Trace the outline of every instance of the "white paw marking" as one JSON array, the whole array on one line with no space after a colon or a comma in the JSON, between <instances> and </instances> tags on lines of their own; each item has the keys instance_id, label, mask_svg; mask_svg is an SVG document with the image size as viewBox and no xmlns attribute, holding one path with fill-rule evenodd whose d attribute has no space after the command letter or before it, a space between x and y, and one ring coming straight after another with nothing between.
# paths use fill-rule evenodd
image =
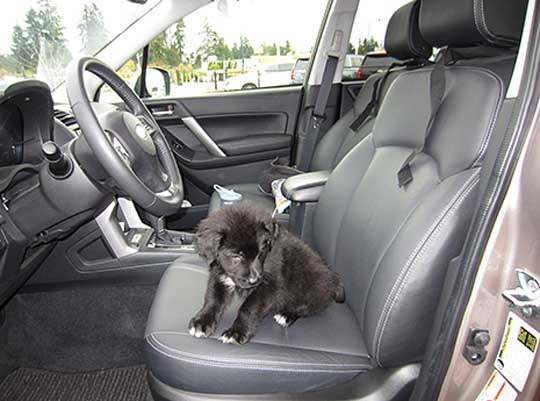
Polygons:
<instances>
[{"instance_id":1,"label":"white paw marking","mask_svg":"<svg viewBox=\"0 0 540 401\"><path fill-rule=\"evenodd\" d=\"M225 336L227 335L223 335L219 337L219 339L222 343L227 344L235 344L237 343L235 339L233 337Z\"/></svg>"},{"instance_id":2,"label":"white paw marking","mask_svg":"<svg viewBox=\"0 0 540 401\"><path fill-rule=\"evenodd\" d=\"M205 332L201 330L195 329L195 327L191 327L189 330L189 334L192 336L197 337L195 338L207 337L206 333Z\"/></svg>"},{"instance_id":3,"label":"white paw marking","mask_svg":"<svg viewBox=\"0 0 540 401\"><path fill-rule=\"evenodd\" d=\"M286 317L280 314L277 314L273 316L273 318L277 324L283 327L287 327L288 325L288 321Z\"/></svg>"},{"instance_id":4,"label":"white paw marking","mask_svg":"<svg viewBox=\"0 0 540 401\"><path fill-rule=\"evenodd\" d=\"M221 275L220 278L220 282L230 291L231 291L235 290L236 286L236 285L233 279L226 275Z\"/></svg>"}]
</instances>

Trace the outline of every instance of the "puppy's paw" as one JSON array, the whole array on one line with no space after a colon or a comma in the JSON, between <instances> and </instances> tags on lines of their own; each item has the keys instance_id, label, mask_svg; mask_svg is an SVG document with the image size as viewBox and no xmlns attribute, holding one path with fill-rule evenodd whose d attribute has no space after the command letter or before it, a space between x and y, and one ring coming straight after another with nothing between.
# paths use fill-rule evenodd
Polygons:
<instances>
[{"instance_id":1,"label":"puppy's paw","mask_svg":"<svg viewBox=\"0 0 540 401\"><path fill-rule=\"evenodd\" d=\"M292 325L297 319L287 314L275 314L273 317L274 321L279 325L284 328L286 328Z\"/></svg>"},{"instance_id":2,"label":"puppy's paw","mask_svg":"<svg viewBox=\"0 0 540 401\"><path fill-rule=\"evenodd\" d=\"M216 323L214 319L196 316L190 321L189 326L189 334L197 338L208 337L212 335L215 331L216 327Z\"/></svg>"},{"instance_id":3,"label":"puppy's paw","mask_svg":"<svg viewBox=\"0 0 540 401\"><path fill-rule=\"evenodd\" d=\"M246 343L250 340L251 336L241 330L230 328L222 333L222 334L219 338L220 342L221 341L225 344L230 344L241 345Z\"/></svg>"}]
</instances>

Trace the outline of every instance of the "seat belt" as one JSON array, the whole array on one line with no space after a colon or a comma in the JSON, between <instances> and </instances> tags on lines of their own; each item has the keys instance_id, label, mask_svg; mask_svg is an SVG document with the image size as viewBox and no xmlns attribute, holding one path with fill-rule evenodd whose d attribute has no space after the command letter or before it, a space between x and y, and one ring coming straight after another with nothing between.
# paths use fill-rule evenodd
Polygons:
<instances>
[{"instance_id":1,"label":"seat belt","mask_svg":"<svg viewBox=\"0 0 540 401\"><path fill-rule=\"evenodd\" d=\"M319 91L314 108L311 114L307 128L303 134L299 136L299 161L296 167L302 171L307 171L309 167L320 134L321 126L326 117L325 113L332 87L335 74L339 60L339 56L329 53L326 62Z\"/></svg>"},{"instance_id":2,"label":"seat belt","mask_svg":"<svg viewBox=\"0 0 540 401\"><path fill-rule=\"evenodd\" d=\"M382 75L376 80L371 88L372 94L371 100L365 107L355 120L351 123L350 128L354 131L358 130L370 116L376 116L378 112L378 109L382 93L386 81L391 72L397 67L420 68L426 64L415 60L410 60L402 63L397 62L390 65Z\"/></svg>"},{"instance_id":3,"label":"seat belt","mask_svg":"<svg viewBox=\"0 0 540 401\"><path fill-rule=\"evenodd\" d=\"M375 78L372 86L371 87L371 100L365 106L356 119L350 124L349 128L354 131L357 131L363 124L366 119L371 116L377 102L378 94L377 96L379 86L382 86L381 83L383 80L385 74ZM365 87L360 90L365 91Z\"/></svg>"},{"instance_id":4,"label":"seat belt","mask_svg":"<svg viewBox=\"0 0 540 401\"><path fill-rule=\"evenodd\" d=\"M430 134L433 123L442 103L443 98L446 90L446 85L445 66L448 62L450 57L450 52L446 48L441 50L438 61L436 63L430 75L430 97L431 113L425 131L424 140L422 146L412 151L402 164L397 174L398 184L400 188L406 187L409 183L413 181L413 175L410 167L417 155L423 152Z\"/></svg>"}]
</instances>

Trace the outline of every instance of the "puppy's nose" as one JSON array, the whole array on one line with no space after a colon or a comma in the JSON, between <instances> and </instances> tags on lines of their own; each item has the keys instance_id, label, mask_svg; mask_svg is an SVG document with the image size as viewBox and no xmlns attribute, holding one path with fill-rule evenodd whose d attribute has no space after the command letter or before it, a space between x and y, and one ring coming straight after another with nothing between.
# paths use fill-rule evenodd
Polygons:
<instances>
[{"instance_id":1,"label":"puppy's nose","mask_svg":"<svg viewBox=\"0 0 540 401\"><path fill-rule=\"evenodd\" d=\"M255 269L251 269L250 274L248 278L248 282L253 285L254 284L255 284L259 281L260 277L260 273Z\"/></svg>"}]
</instances>

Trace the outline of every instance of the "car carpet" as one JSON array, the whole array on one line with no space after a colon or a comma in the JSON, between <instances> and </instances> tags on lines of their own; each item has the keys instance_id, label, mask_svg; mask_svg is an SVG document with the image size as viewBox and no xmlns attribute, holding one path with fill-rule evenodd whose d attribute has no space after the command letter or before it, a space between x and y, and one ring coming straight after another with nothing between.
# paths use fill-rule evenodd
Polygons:
<instances>
[{"instance_id":1,"label":"car carpet","mask_svg":"<svg viewBox=\"0 0 540 401\"><path fill-rule=\"evenodd\" d=\"M0 381L18 368L31 368L44 370L76 373L143 365L144 328L155 291L155 286L136 286L70 288L59 291L21 294L12 299L5 309L5 322L0 328Z\"/></svg>"},{"instance_id":2,"label":"car carpet","mask_svg":"<svg viewBox=\"0 0 540 401\"><path fill-rule=\"evenodd\" d=\"M81 373L64 373L44 370L25 368L19 368L4 379L0 386L0 401L106 401L148 401L152 400L146 379L147 372L144 366L129 367Z\"/></svg>"}]
</instances>

